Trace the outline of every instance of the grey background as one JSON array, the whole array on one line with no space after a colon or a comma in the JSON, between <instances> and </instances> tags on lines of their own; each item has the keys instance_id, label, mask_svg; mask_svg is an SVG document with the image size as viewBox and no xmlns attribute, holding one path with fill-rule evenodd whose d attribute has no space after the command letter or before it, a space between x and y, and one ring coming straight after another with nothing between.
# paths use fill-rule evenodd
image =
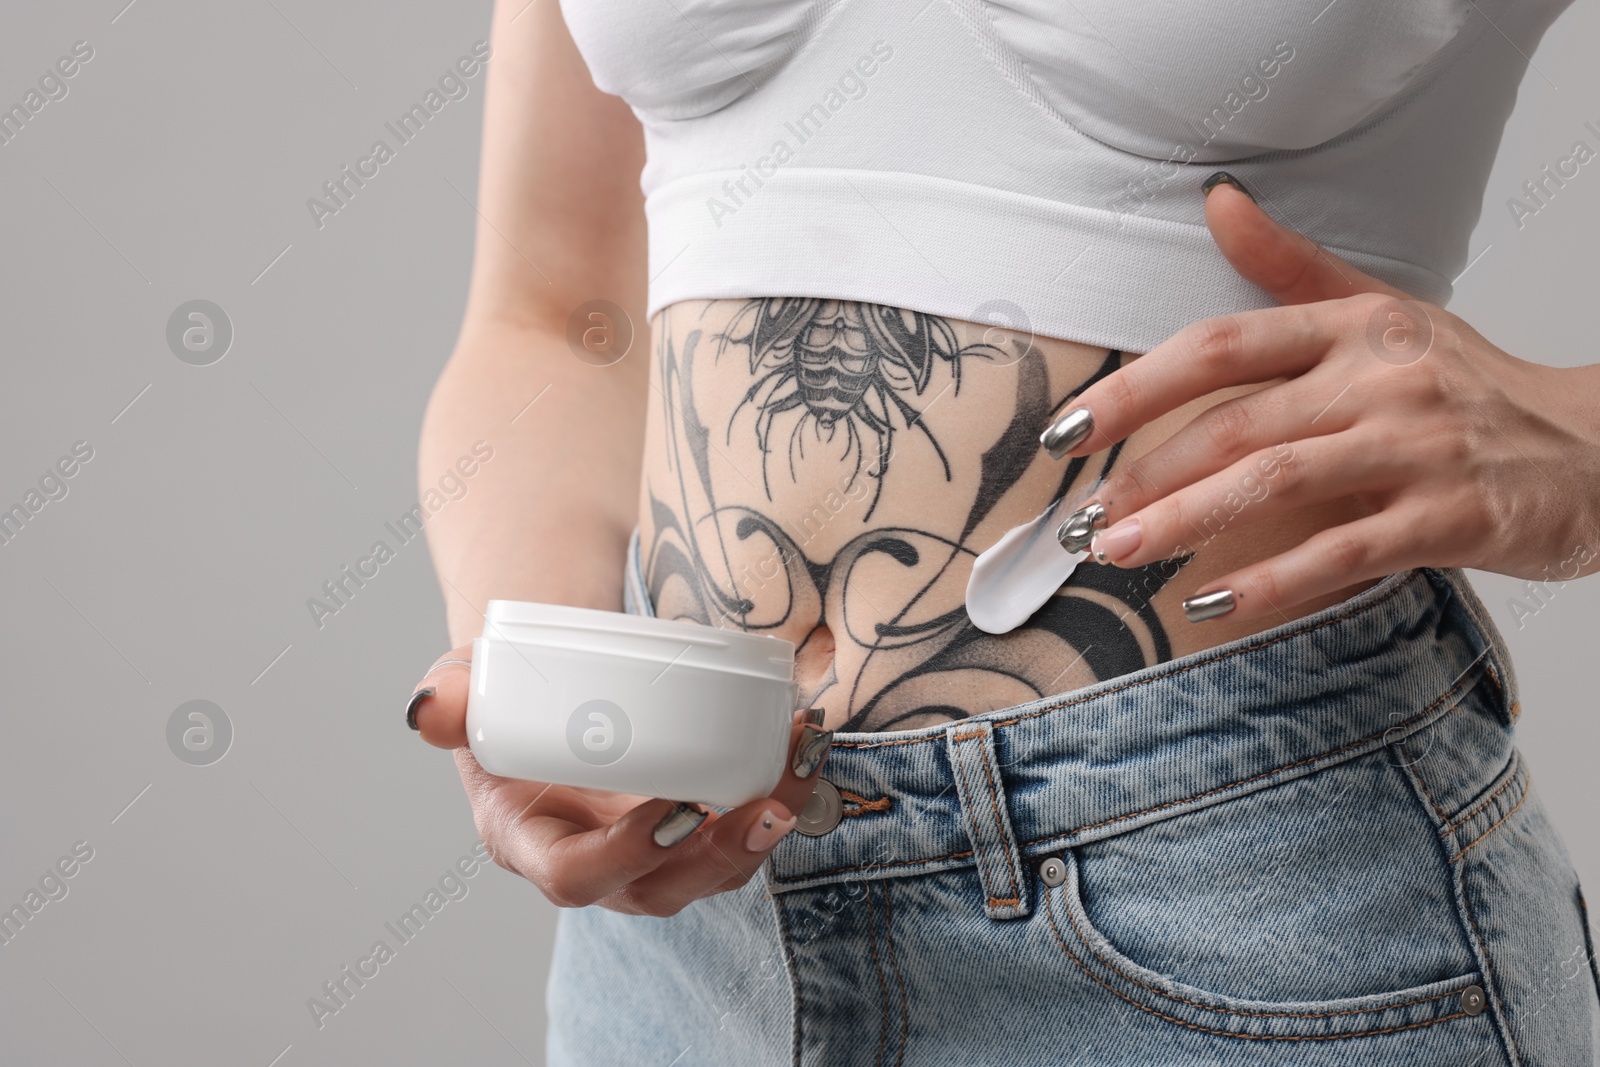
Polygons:
<instances>
[{"instance_id":1,"label":"grey background","mask_svg":"<svg viewBox=\"0 0 1600 1067\"><path fill-rule=\"evenodd\" d=\"M12 543L0 547L0 628L5 744L0 751L0 904L14 904L79 840L95 855L0 955L0 1058L8 1063L151 1064L539 1063L553 911L527 884L491 866L319 1030L305 1001L361 955L477 841L451 761L402 729L402 705L417 675L446 645L441 604L424 545L411 542L319 630L305 604L417 501L413 461L420 412L459 325L470 258L483 75L319 230L304 203L487 33L488 5L250 0L226 4L99 0L7 7L0 43L0 104L11 105L80 38L96 55L0 155L0 303L5 373L0 438L0 506L9 508L79 439L95 455ZM1504 201L1600 122L1599 14L1579 3L1547 35L1510 123L1454 309L1514 355L1564 366L1593 361L1595 250L1600 239L1600 163L1592 163L1519 231ZM1520 629L1507 604L1521 583L1475 575L1517 655L1525 710L1520 735L1538 786L1589 885L1598 886L1594 623L1600 616L1600 581L1569 584ZM182 363L165 344L168 315L193 298L220 304L235 328L231 350L211 367ZM208 767L183 762L168 749L168 718L190 700L214 701L232 723L232 749Z\"/></svg>"}]
</instances>

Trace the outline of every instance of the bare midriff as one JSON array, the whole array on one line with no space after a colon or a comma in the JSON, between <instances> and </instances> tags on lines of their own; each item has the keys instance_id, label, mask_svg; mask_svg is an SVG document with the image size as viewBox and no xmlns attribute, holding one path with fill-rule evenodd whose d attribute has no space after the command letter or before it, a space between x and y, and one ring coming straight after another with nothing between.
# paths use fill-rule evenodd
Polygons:
<instances>
[{"instance_id":1,"label":"bare midriff","mask_svg":"<svg viewBox=\"0 0 1600 1067\"><path fill-rule=\"evenodd\" d=\"M1253 519L1247 509L1272 490L1265 472L1205 521L1175 559L1128 570L1087 560L1026 624L1002 636L977 631L965 614L965 591L973 560L1011 528L1035 519L1055 498L1085 499L1096 483L1144 455L1205 409L1247 389L1216 392L1147 425L1114 449L1076 460L1055 461L1037 437L1068 398L1136 356L984 325L846 301L772 298L678 303L652 320L652 381L641 492L640 533L645 580L657 615L777 636L795 643L800 706L823 707L828 728L861 731L908 730L1062 694L1283 624L1349 596L1370 582L1257 619L1187 622L1180 603L1209 583L1362 513L1352 500Z\"/></svg>"}]
</instances>

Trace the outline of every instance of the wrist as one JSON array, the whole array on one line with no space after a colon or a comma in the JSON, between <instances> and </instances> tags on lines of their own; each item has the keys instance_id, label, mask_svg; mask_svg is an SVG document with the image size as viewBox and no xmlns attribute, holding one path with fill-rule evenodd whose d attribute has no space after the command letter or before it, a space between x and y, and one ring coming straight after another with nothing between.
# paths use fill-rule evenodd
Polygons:
<instances>
[{"instance_id":1,"label":"wrist","mask_svg":"<svg viewBox=\"0 0 1600 1067\"><path fill-rule=\"evenodd\" d=\"M1543 386L1534 393L1540 404L1539 414L1557 424L1566 440L1558 461L1564 471L1551 473L1559 483L1576 489L1559 502L1566 514L1560 556L1564 566L1578 565L1584 575L1600 571L1600 495L1591 489L1600 483L1600 364L1574 367L1532 366Z\"/></svg>"}]
</instances>

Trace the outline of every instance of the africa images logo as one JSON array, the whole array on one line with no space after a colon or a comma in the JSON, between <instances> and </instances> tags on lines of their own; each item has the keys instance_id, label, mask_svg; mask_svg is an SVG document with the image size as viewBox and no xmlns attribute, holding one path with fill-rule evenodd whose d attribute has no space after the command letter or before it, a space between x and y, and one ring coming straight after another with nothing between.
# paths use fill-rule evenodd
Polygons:
<instances>
[{"instance_id":1,"label":"africa images logo","mask_svg":"<svg viewBox=\"0 0 1600 1067\"><path fill-rule=\"evenodd\" d=\"M622 708L613 702L605 699L591 699L577 706L568 717L566 733L569 748L578 759L593 766L605 766L615 763L626 754L632 739L631 721Z\"/></svg>"}]
</instances>

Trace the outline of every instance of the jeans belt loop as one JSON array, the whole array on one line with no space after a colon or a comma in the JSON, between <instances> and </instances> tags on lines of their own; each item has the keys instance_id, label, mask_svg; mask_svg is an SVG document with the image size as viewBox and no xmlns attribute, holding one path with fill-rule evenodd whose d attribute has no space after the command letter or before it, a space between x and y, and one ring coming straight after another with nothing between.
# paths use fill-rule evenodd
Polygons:
<instances>
[{"instance_id":1,"label":"jeans belt loop","mask_svg":"<svg viewBox=\"0 0 1600 1067\"><path fill-rule=\"evenodd\" d=\"M983 893L986 914L993 919L1026 918L1031 912L1031 883L1013 833L992 725L987 720L954 722L946 732L947 748L967 834L970 839Z\"/></svg>"}]
</instances>

